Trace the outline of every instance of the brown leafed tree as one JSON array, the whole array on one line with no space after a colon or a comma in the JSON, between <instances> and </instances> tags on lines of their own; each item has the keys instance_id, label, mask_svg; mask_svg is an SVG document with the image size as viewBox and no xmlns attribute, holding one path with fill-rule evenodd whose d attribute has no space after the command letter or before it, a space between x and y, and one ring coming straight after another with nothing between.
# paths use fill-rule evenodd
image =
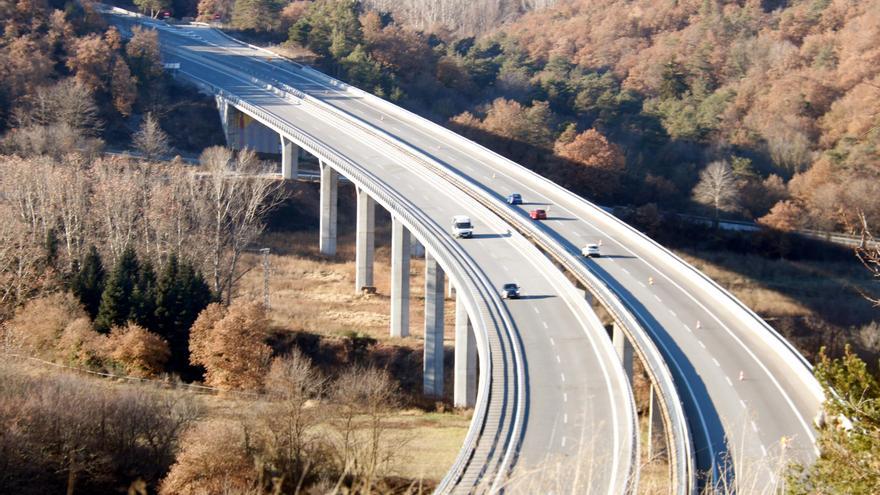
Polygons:
<instances>
[{"instance_id":1,"label":"brown leafed tree","mask_svg":"<svg viewBox=\"0 0 880 495\"><path fill-rule=\"evenodd\" d=\"M145 29L135 26L132 30L132 37L126 46L126 53L129 59L130 64L130 68L134 74L142 83L157 78L162 74L163 68L157 32L151 29Z\"/></svg>"},{"instance_id":2,"label":"brown leafed tree","mask_svg":"<svg viewBox=\"0 0 880 495\"><path fill-rule=\"evenodd\" d=\"M103 37L92 34L79 39L74 44L73 55L67 59L67 65L75 74L76 80L92 91L99 91L107 88L107 78L110 73L111 63L113 56L112 49Z\"/></svg>"},{"instance_id":3,"label":"brown leafed tree","mask_svg":"<svg viewBox=\"0 0 880 495\"><path fill-rule=\"evenodd\" d=\"M612 194L617 188L619 180L625 169L625 158L619 147L608 141L606 137L594 129L588 129L567 141L565 134L557 142L554 148L556 154L581 166L577 173L580 183L586 186L596 194L603 195Z\"/></svg>"},{"instance_id":4,"label":"brown leafed tree","mask_svg":"<svg viewBox=\"0 0 880 495\"><path fill-rule=\"evenodd\" d=\"M777 230L788 232L796 231L804 227L805 217L805 212L802 206L798 202L791 200L783 200L774 205L768 214L758 219L758 223Z\"/></svg>"},{"instance_id":5,"label":"brown leafed tree","mask_svg":"<svg viewBox=\"0 0 880 495\"><path fill-rule=\"evenodd\" d=\"M55 346L55 352L56 360L63 364L79 367L92 368L102 367L106 356L107 344L107 337L95 331L89 318L83 317L75 320L66 326Z\"/></svg>"},{"instance_id":6,"label":"brown leafed tree","mask_svg":"<svg viewBox=\"0 0 880 495\"><path fill-rule=\"evenodd\" d=\"M132 75L128 65L121 57L117 57L113 64L110 86L113 103L114 108L121 114L126 117L130 115L137 96L137 79Z\"/></svg>"},{"instance_id":7,"label":"brown leafed tree","mask_svg":"<svg viewBox=\"0 0 880 495\"><path fill-rule=\"evenodd\" d=\"M61 292L47 295L30 301L19 309L8 323L7 337L12 348L19 348L28 354L48 359L54 359L57 344L68 326L79 320L87 317L86 313L75 296L69 293Z\"/></svg>"},{"instance_id":8,"label":"brown leafed tree","mask_svg":"<svg viewBox=\"0 0 880 495\"><path fill-rule=\"evenodd\" d=\"M706 166L701 172L699 181L693 190L693 196L696 201L713 209L714 214L713 218L714 227L717 228L721 211L732 211L738 207L739 195L739 186L732 169L726 161L715 161Z\"/></svg>"},{"instance_id":9,"label":"brown leafed tree","mask_svg":"<svg viewBox=\"0 0 880 495\"><path fill-rule=\"evenodd\" d=\"M256 303L241 303L235 304L226 309L215 303L203 310L191 329L190 338L191 363L205 367L205 383L211 386L229 390L258 390L262 388L272 351L264 342L269 332L269 320L263 305Z\"/></svg>"},{"instance_id":10,"label":"brown leafed tree","mask_svg":"<svg viewBox=\"0 0 880 495\"><path fill-rule=\"evenodd\" d=\"M29 94L35 84L44 84L49 78L53 71L54 63L43 43L35 37L29 35L13 38L4 48L5 56L1 57L2 62L3 86L9 91L9 95L13 101L17 98Z\"/></svg>"},{"instance_id":11,"label":"brown leafed tree","mask_svg":"<svg viewBox=\"0 0 880 495\"><path fill-rule=\"evenodd\" d=\"M156 376L164 370L164 366L170 356L170 352L168 344L163 338L129 321L124 327L116 327L112 329L106 344L108 357L115 363L121 366L126 374L133 376L146 378Z\"/></svg>"}]
</instances>

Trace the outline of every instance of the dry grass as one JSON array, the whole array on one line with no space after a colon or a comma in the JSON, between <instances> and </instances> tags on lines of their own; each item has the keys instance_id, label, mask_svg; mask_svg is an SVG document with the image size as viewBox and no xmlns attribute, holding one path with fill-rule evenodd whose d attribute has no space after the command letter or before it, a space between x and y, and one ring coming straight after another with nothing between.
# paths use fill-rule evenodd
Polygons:
<instances>
[{"instance_id":1,"label":"dry grass","mask_svg":"<svg viewBox=\"0 0 880 495\"><path fill-rule=\"evenodd\" d=\"M291 254L270 254L270 317L276 327L293 331L305 331L325 336L341 336L353 331L366 334L382 342L392 342L397 345L420 349L423 336L424 259L411 259L411 273L410 336L403 339L391 339L389 335L390 316L390 249L387 244L379 244L383 239L378 234L374 270L374 282L378 292L372 295L355 294L355 282L354 249L352 236L340 236L337 256L330 258L322 256L317 252L317 240L315 232L274 233L265 237L259 245L271 247L273 253L286 251ZM247 253L242 263L252 269L242 278L238 297L261 300L263 296L263 273L259 254ZM445 307L445 339L449 347L454 344L454 300L447 299Z\"/></svg>"},{"instance_id":2,"label":"dry grass","mask_svg":"<svg viewBox=\"0 0 880 495\"><path fill-rule=\"evenodd\" d=\"M714 280L729 290L760 315L767 317L791 317L815 315L841 325L865 324L876 316L876 312L860 293L876 290L869 275L854 259L850 262L810 262L766 259L761 257L724 252L701 253L697 254L684 252L679 254Z\"/></svg>"},{"instance_id":3,"label":"dry grass","mask_svg":"<svg viewBox=\"0 0 880 495\"><path fill-rule=\"evenodd\" d=\"M391 467L392 473L407 479L437 482L441 480L455 459L467 432L471 417L469 412L459 413L428 413L413 409L397 412L392 419L395 428L389 435L390 442L401 446L399 456L395 458Z\"/></svg>"}]
</instances>

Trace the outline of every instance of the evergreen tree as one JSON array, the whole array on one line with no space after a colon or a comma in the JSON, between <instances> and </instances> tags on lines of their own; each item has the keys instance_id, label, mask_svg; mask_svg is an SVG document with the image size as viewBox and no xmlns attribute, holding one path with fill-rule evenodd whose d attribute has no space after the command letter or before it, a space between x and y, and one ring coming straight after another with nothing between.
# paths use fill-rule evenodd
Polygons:
<instances>
[{"instance_id":1,"label":"evergreen tree","mask_svg":"<svg viewBox=\"0 0 880 495\"><path fill-rule=\"evenodd\" d=\"M71 290L77 296L91 318L96 319L103 294L105 279L105 272L100 255L96 247L92 244L81 265L76 272L71 283Z\"/></svg>"},{"instance_id":2,"label":"evergreen tree","mask_svg":"<svg viewBox=\"0 0 880 495\"><path fill-rule=\"evenodd\" d=\"M234 3L232 17L232 25L238 29L261 31L270 31L277 25L278 9L278 3L272 0L236 0Z\"/></svg>"},{"instance_id":3,"label":"evergreen tree","mask_svg":"<svg viewBox=\"0 0 880 495\"><path fill-rule=\"evenodd\" d=\"M123 252L113 269L103 291L95 323L95 330L107 334L112 326L124 324L132 313L132 296L138 283L140 267L135 250L128 246Z\"/></svg>"},{"instance_id":4,"label":"evergreen tree","mask_svg":"<svg viewBox=\"0 0 880 495\"><path fill-rule=\"evenodd\" d=\"M137 282L132 292L130 313L128 319L149 330L155 330L156 324L155 312L156 306L156 275L151 263L145 262L138 271Z\"/></svg>"},{"instance_id":5,"label":"evergreen tree","mask_svg":"<svg viewBox=\"0 0 880 495\"><path fill-rule=\"evenodd\" d=\"M156 320L156 331L168 341L171 351L171 358L169 362L169 370L187 371L189 362L189 336L190 328L197 318L199 313L214 299L210 289L201 274L197 272L190 263L179 261L177 254L172 254L167 262L157 283L155 312Z\"/></svg>"}]
</instances>

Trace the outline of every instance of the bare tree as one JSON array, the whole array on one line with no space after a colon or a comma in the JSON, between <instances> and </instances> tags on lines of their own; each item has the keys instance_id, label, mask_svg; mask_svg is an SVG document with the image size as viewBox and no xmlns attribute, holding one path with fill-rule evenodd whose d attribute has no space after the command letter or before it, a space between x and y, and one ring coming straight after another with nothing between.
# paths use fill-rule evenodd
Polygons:
<instances>
[{"instance_id":1,"label":"bare tree","mask_svg":"<svg viewBox=\"0 0 880 495\"><path fill-rule=\"evenodd\" d=\"M711 163L701 172L699 181L693 190L693 196L696 201L714 209L714 216L713 227L718 228L720 211L731 211L737 208L739 203L739 185L731 167L726 161L716 161Z\"/></svg>"},{"instance_id":2,"label":"bare tree","mask_svg":"<svg viewBox=\"0 0 880 495\"><path fill-rule=\"evenodd\" d=\"M239 277L238 262L243 251L264 229L263 218L283 200L282 183L270 175L267 168L257 160L253 151L243 151L234 156L230 150L222 147L212 147L204 151L200 159L202 166L201 172L193 176L197 183L192 189L196 197L194 203L199 220L199 227L210 251L208 264L214 291L229 304L232 298L232 287Z\"/></svg>"},{"instance_id":3,"label":"bare tree","mask_svg":"<svg viewBox=\"0 0 880 495\"><path fill-rule=\"evenodd\" d=\"M354 477L355 492L368 493L373 489L373 485L382 468L393 459L396 449L387 445L385 436L389 427L386 420L391 410L398 405L399 399L398 387L386 370L370 367L355 366L343 373L334 384L331 398L336 405L336 412L333 423L336 434L336 455L339 463L340 475L338 485L349 475ZM355 487L361 485L360 490Z\"/></svg>"},{"instance_id":4,"label":"bare tree","mask_svg":"<svg viewBox=\"0 0 880 495\"><path fill-rule=\"evenodd\" d=\"M66 156L63 163L59 166L52 167L52 171L47 171L49 200L52 212L56 220L56 230L61 240L68 270L72 270L76 262L81 259L86 245L89 228L91 184L87 163L82 156L73 154Z\"/></svg>"},{"instance_id":5,"label":"bare tree","mask_svg":"<svg viewBox=\"0 0 880 495\"><path fill-rule=\"evenodd\" d=\"M266 434L264 449L278 472L277 476L295 494L309 473L318 464L320 452L323 448L322 435L316 429L323 419L321 410L314 402L324 391L327 382L310 360L296 348L290 354L273 360L265 383L267 393L273 400L261 416Z\"/></svg>"},{"instance_id":6,"label":"bare tree","mask_svg":"<svg viewBox=\"0 0 880 495\"><path fill-rule=\"evenodd\" d=\"M860 212L858 216L860 221L861 241L859 245L856 249L856 254L858 258L875 279L880 279L880 245L871 232L866 218L865 214ZM876 306L880 306L880 298L862 291L862 296Z\"/></svg>"},{"instance_id":7,"label":"bare tree","mask_svg":"<svg viewBox=\"0 0 880 495\"><path fill-rule=\"evenodd\" d=\"M144 210L142 190L145 175L137 165L124 158L111 157L98 160L93 166L94 180L94 193L92 207L96 225L96 236L109 254L107 258L108 264L114 262L128 246L134 246L141 233L139 229L142 224L140 218Z\"/></svg>"},{"instance_id":8,"label":"bare tree","mask_svg":"<svg viewBox=\"0 0 880 495\"><path fill-rule=\"evenodd\" d=\"M139 129L132 137L133 146L141 153L145 159L152 161L159 159L170 152L169 137L160 127L158 119L151 113L147 113Z\"/></svg>"}]
</instances>

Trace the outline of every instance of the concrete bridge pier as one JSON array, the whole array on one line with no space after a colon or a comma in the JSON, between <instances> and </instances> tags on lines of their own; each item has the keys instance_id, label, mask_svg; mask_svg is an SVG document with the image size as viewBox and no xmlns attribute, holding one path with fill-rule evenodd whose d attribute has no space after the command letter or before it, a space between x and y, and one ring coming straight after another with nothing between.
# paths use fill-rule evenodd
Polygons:
<instances>
[{"instance_id":1,"label":"concrete bridge pier","mask_svg":"<svg viewBox=\"0 0 880 495\"><path fill-rule=\"evenodd\" d=\"M288 180L294 180L298 178L298 169L300 149L294 142L282 135L280 136L281 144L281 153L282 157L281 164L281 170L282 178Z\"/></svg>"},{"instance_id":2,"label":"concrete bridge pier","mask_svg":"<svg viewBox=\"0 0 880 495\"><path fill-rule=\"evenodd\" d=\"M425 247L416 239L412 237L411 252L411 256L417 258L421 258L425 257Z\"/></svg>"},{"instance_id":3,"label":"concrete bridge pier","mask_svg":"<svg viewBox=\"0 0 880 495\"><path fill-rule=\"evenodd\" d=\"M423 386L423 390L426 395L442 397L444 389L444 276L443 270L431 254L427 252L425 264L425 310L424 333Z\"/></svg>"},{"instance_id":4,"label":"concrete bridge pier","mask_svg":"<svg viewBox=\"0 0 880 495\"><path fill-rule=\"evenodd\" d=\"M338 184L338 172L328 164L321 160L319 165L320 167L320 217L319 222L320 238L320 242L319 246L321 254L332 256L336 254L337 234L337 206Z\"/></svg>"},{"instance_id":5,"label":"concrete bridge pier","mask_svg":"<svg viewBox=\"0 0 880 495\"><path fill-rule=\"evenodd\" d=\"M613 346L618 355L621 360L624 370L631 385L633 381L633 348L631 344L627 339L623 331L617 323L613 324L612 340Z\"/></svg>"},{"instance_id":6,"label":"concrete bridge pier","mask_svg":"<svg viewBox=\"0 0 880 495\"><path fill-rule=\"evenodd\" d=\"M662 447L663 442L656 442L660 445L655 446L655 442L654 437L662 435L663 429L663 421L658 408L659 407L657 393L653 383L650 388L649 406L647 428L647 459L652 460L656 457L664 456L667 454L665 448Z\"/></svg>"},{"instance_id":7,"label":"concrete bridge pier","mask_svg":"<svg viewBox=\"0 0 880 495\"><path fill-rule=\"evenodd\" d=\"M476 338L463 303L459 297L456 301L455 327L454 402L455 407L473 407L476 401L477 379L477 359Z\"/></svg>"},{"instance_id":8,"label":"concrete bridge pier","mask_svg":"<svg viewBox=\"0 0 880 495\"><path fill-rule=\"evenodd\" d=\"M274 130L264 125L247 114L238 109L225 98L218 95L215 99L228 148L236 150L250 149L257 152L274 154L278 153L278 144L279 134Z\"/></svg>"},{"instance_id":9,"label":"concrete bridge pier","mask_svg":"<svg viewBox=\"0 0 880 495\"><path fill-rule=\"evenodd\" d=\"M357 188L356 248L356 271L355 292L359 294L366 288L372 288L374 284L373 275L375 243L375 202L363 189Z\"/></svg>"},{"instance_id":10,"label":"concrete bridge pier","mask_svg":"<svg viewBox=\"0 0 880 495\"><path fill-rule=\"evenodd\" d=\"M239 124L241 118L239 110L232 105L223 97L218 95L215 99L226 141L229 148L234 149L241 149L241 130Z\"/></svg>"},{"instance_id":11,"label":"concrete bridge pier","mask_svg":"<svg viewBox=\"0 0 880 495\"><path fill-rule=\"evenodd\" d=\"M391 270L391 306L390 333L391 337L404 337L409 335L410 285L410 259L411 255L410 244L410 233L398 218L392 218Z\"/></svg>"}]
</instances>

